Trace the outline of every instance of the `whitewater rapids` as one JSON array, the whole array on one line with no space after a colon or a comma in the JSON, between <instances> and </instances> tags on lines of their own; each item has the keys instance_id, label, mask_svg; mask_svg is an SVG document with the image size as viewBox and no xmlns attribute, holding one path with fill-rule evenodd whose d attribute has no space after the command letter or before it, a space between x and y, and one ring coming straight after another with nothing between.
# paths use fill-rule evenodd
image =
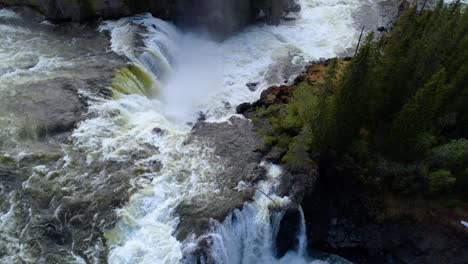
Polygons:
<instances>
[{"instance_id":1,"label":"whitewater rapids","mask_svg":"<svg viewBox=\"0 0 468 264\"><path fill-rule=\"evenodd\" d=\"M146 188L133 196L127 206L118 211L121 219L115 228L106 234L110 250L109 263L161 263L178 263L187 251L196 245L192 240L178 241L173 237L179 221L173 210L181 201L193 199L199 193L216 193L216 173L223 168L218 163L208 162L212 151L196 144L183 145L198 112L203 112L209 122L225 121L235 113L235 105L256 100L263 89L271 85L290 82L309 61L349 54L357 42L358 34L352 15L359 7L362 1L319 1L301 0L302 11L296 21L286 22L277 27L264 25L252 26L222 43L217 43L192 33L183 33L170 24L147 15L105 23L100 29L111 33L113 51L124 55L154 74L155 65L162 62L171 66L154 89L160 89L160 97L155 99L133 95L95 105L91 109L100 117L84 122L75 132L73 136L79 144L88 147L90 157L102 159L125 158L118 154L124 148L126 153L140 144L147 143L158 147L160 153L151 158L162 162L163 168L159 173L149 176L154 179ZM275 237L282 215L268 210L271 201L258 192L254 202L235 212L222 223L214 224L212 231L218 238L214 243L211 256L216 263L313 263L308 258L303 246L280 260L275 258L274 249ZM136 26L145 26L146 32L143 36L145 48L156 54L156 59L148 59L137 55L130 43ZM260 186L278 203L288 203L288 198L275 196L274 181L263 181ZM106 114L117 110L124 115L125 121L121 126ZM158 136L151 132L155 126L167 132L165 136ZM255 91L248 90L246 83L261 82ZM102 124L113 124L109 128ZM111 135L103 131L114 131ZM305 236L305 229L300 235ZM239 220L233 222L233 217Z\"/></svg>"},{"instance_id":2,"label":"whitewater rapids","mask_svg":"<svg viewBox=\"0 0 468 264\"><path fill-rule=\"evenodd\" d=\"M208 123L226 121L235 113L236 105L257 100L262 91L269 86L291 82L311 60L352 54L357 43L360 26L354 16L363 5L375 6L378 0L299 0L302 10L293 21L283 21L280 26L254 25L220 43L213 41L203 34L183 32L173 25L147 14L102 23L99 30L110 34L112 52L127 58L133 65L132 81L115 84L117 97L108 98L82 91L90 100L88 119L80 123L70 137L70 142L63 149L62 165L58 171L70 177L76 175L73 169L75 150L80 154L91 172L95 164L126 163L146 168L161 163L160 170L142 170L142 176L132 184L139 189L124 207L117 210L119 222L104 234L105 243L96 242L95 252L109 251L107 261L112 264L137 263L146 264L192 262L186 256L196 249L198 237L190 236L184 241L176 240L175 233L180 220L174 210L183 201L204 198L209 201L220 191L216 178L224 165L203 142L186 142L192 127L202 112ZM275 194L277 181L282 172L279 166L264 163L269 175L255 187L263 192L256 192L252 202L233 212L221 223L214 221L206 236L213 237L209 260L202 261L231 264L280 263L321 263L323 260L312 260L307 254L304 218L297 236L298 246L279 260L275 255L275 241L283 213L269 210L273 204L286 205L290 202L288 197L279 197ZM43 41L39 33L20 49L0 49L0 91L8 91L8 85L21 81L29 82L31 78L48 78L51 74L61 75L61 69L74 67L77 62L66 55L70 45L61 45L60 39L55 43L60 51L51 52L51 43ZM27 263L36 263L19 239L4 235L9 252L16 252L18 258L0 258L1 263L19 259ZM20 45L22 34L29 37L32 33L20 27L2 26L0 32L9 37L0 39L1 45ZM13 206L0 214L0 230L14 230ZM53 170L45 166L37 166L31 180L40 175L52 175ZM85 263L84 259L71 252L65 263ZM154 150L150 156L141 157L133 154L148 148ZM11 18L16 14L7 10L0 10L0 17ZM30 53L35 45L41 45L42 54ZM247 83L258 83L254 90L247 87ZM339 262L344 260L329 258L327 262ZM86 176L88 172L80 169L80 175ZM99 264L99 256L93 261ZM86 51L84 57L92 51Z\"/></svg>"}]
</instances>

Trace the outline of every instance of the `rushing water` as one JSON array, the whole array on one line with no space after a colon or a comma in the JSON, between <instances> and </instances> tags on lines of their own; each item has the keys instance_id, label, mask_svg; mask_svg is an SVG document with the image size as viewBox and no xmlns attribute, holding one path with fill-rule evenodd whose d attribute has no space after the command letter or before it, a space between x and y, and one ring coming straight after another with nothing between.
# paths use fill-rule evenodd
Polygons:
<instances>
[{"instance_id":1,"label":"rushing water","mask_svg":"<svg viewBox=\"0 0 468 264\"><path fill-rule=\"evenodd\" d=\"M263 89L271 85L290 82L309 61L351 53L359 34L353 16L365 0L300 0L302 10L295 21L284 21L280 26L254 25L221 43L215 42L199 34L182 32L171 24L148 15L142 15L103 23L99 29L110 34L112 51L125 57L134 64L125 71L120 71L112 86L114 99L106 99L90 94L89 118L81 123L71 136L69 145L63 148L65 156L58 172L64 175L62 182L76 176L83 180L102 163L130 164L148 169L155 164L163 165L157 170L145 169L134 185L140 188L124 207L117 210L119 222L104 234L109 263L168 263L191 262L190 252L194 252L201 238L210 238L212 244L208 251L210 256L200 261L222 263L321 263L307 256L304 218L297 236L297 247L280 259L275 258L275 242L283 212L271 208L289 204L289 197L277 197L275 188L282 169L272 164L262 164L268 169L268 177L259 183L252 202L233 212L221 223L214 221L209 231L200 238L191 235L186 241L177 241L175 234L179 220L174 210L178 204L195 199L213 200L219 191L216 177L223 168L223 164L203 142L187 142L190 130L201 111L209 122L225 121L235 113L235 107L241 103L256 101ZM17 76L23 64L33 60L35 66L26 68L26 78L47 78L47 74L74 65L65 55L68 45L53 53L28 56L28 52L17 52L24 58L14 59L14 50L0 50L0 77L3 82L28 81ZM4 239L10 254L23 254L22 261L34 263L31 256L25 253L24 245L9 236ZM16 227L5 227L11 218L13 206L0 215L0 226L11 229ZM75 155L80 155L89 171L73 168ZM15 37L21 38L23 28L5 27L0 32L16 30ZM37 167L35 173L46 175L53 173L46 167ZM64 262L82 263L83 259L73 255ZM154 150L148 155L140 156L132 154L148 148ZM15 17L14 13L0 9L1 17ZM246 84L259 82L256 91L249 90ZM103 252L102 243L96 243L96 251ZM20 45L13 36L8 45ZM86 188L100 184L97 180ZM30 41L39 41L42 37L38 36ZM164 133L154 133L156 127ZM15 258L2 258L3 262Z\"/></svg>"},{"instance_id":2,"label":"rushing water","mask_svg":"<svg viewBox=\"0 0 468 264\"><path fill-rule=\"evenodd\" d=\"M103 25L100 29L111 31L113 50L125 55L154 74L156 64L170 64L169 71L159 75L160 82L152 88L160 90L160 97L153 100L143 96L127 96L118 100L98 105L94 108L100 118L86 121L73 135L85 144L89 144L88 139L93 139L92 145L101 145L105 142L107 148L115 151L109 152L96 148L95 153L106 159L115 154L117 150L145 142L158 146L160 154L154 158L161 161L163 165L161 172L155 174L153 182L144 190L133 196L127 206L118 211L122 219L114 229L107 233L110 248L109 263L153 263L156 258L162 263L174 263L181 259L185 252L190 250L197 244L191 241L179 242L173 236L179 221L173 210L179 202L192 199L201 193L216 193L218 187L214 184L219 165L214 162L207 162L211 151L196 145L182 145L189 128L186 124L195 120L197 111L203 111L210 121L221 121L233 114L237 104L257 99L263 88L273 84L287 82L310 60L347 53L349 47L354 46L357 36L351 13L359 7L359 1L301 1L303 9L299 19L276 27L261 25L251 27L222 43L215 43L193 34L183 34L171 25L158 19L147 16L123 19ZM215 223L211 233L216 234L211 256L216 263L309 263L304 250L305 240L301 237L300 249L290 253L281 260L276 260L273 245L282 214L269 211L272 201L257 192L255 201L241 210L237 210L222 223ZM101 126L104 113L117 109L126 115L125 129L112 128L118 135L103 138L100 130L109 128ZM134 25L142 25L148 30L144 35L144 47L156 56L138 57L128 44ZM287 197L276 197L272 182L263 182L260 187L278 203L288 203ZM151 136L151 131L156 126L168 132L164 137ZM257 91L250 91L245 85L250 82L261 82Z\"/></svg>"}]
</instances>

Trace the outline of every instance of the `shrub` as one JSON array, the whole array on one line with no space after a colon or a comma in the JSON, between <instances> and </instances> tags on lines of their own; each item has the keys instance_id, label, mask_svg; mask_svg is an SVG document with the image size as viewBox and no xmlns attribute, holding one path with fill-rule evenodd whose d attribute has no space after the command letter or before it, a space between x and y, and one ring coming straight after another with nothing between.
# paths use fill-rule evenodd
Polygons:
<instances>
[{"instance_id":1,"label":"shrub","mask_svg":"<svg viewBox=\"0 0 468 264\"><path fill-rule=\"evenodd\" d=\"M437 165L442 167L446 167L454 169L463 169L468 163L468 140L462 138L459 139L450 141L449 143L433 149L432 151L431 160Z\"/></svg>"},{"instance_id":2,"label":"shrub","mask_svg":"<svg viewBox=\"0 0 468 264\"><path fill-rule=\"evenodd\" d=\"M429 189L430 193L435 194L445 193L446 192L450 190L454 185L456 181L456 178L452 176L451 172L450 171L441 169L431 173L428 177L429 177Z\"/></svg>"}]
</instances>

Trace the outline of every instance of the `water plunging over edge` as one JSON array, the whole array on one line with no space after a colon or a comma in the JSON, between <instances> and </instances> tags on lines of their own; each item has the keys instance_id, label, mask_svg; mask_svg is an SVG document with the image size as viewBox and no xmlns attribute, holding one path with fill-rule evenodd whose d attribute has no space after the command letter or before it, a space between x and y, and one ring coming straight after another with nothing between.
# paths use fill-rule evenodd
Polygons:
<instances>
[{"instance_id":1,"label":"water plunging over edge","mask_svg":"<svg viewBox=\"0 0 468 264\"><path fill-rule=\"evenodd\" d=\"M132 78L132 82L125 82L116 87L125 92L111 100L87 94L91 99L89 111L91 118L81 123L71 137L71 148L79 151L90 168L98 164L129 163L146 168L153 168L162 163L161 170L146 170L131 184L142 189L133 195L126 206L118 210L120 219L116 227L105 234L110 253L109 263L154 263L155 259L160 263L177 263L193 241L177 241L173 235L179 221L174 212L175 205L206 193L210 198L218 192L216 177L223 164L203 142L187 142L191 125L197 118L197 112L202 111L210 122L226 121L235 111L235 106L244 102L252 102L258 98L262 90L271 85L291 81L309 60L331 57L348 52L348 48L354 45L358 34L353 25L352 14L358 7L361 1L323 1L302 0L302 17L296 21L289 21L277 27L262 25L252 26L222 43L217 43L191 33L182 33L172 25L148 15L143 15L104 23L101 29L111 33L113 51L128 58L135 67L123 72L126 78ZM269 209L273 202L256 192L256 201L233 213L222 223L213 223L213 227L224 225L236 214L248 224L255 220L254 226L238 225L253 244L245 244L244 250L264 248L260 258L251 258L244 261L258 261L262 258L273 259L271 248L282 215ZM27 73L33 73L35 69L44 74L28 75L27 78L45 78L51 72L60 67L74 67L72 62L55 55L55 51L50 49L52 55L37 54L45 60L33 61L37 66ZM288 197L275 197L272 183L267 181L262 188L279 204L288 203ZM65 149L62 172L69 173L74 164L72 154ZM50 168L38 165L31 179L54 175ZM228 250L233 259L246 255L233 244ZM15 30L26 35L31 33L20 27L8 27L0 30ZM249 90L245 84L250 82L261 82L255 91ZM133 155L145 149L151 149L152 156ZM295 261L306 260L300 248ZM80 175L69 174L87 180L86 171ZM137 40L141 34L144 45L139 45ZM78 256L73 255L72 259L83 262ZM11 82L18 79L2 76ZM1 216L8 222L8 213ZM257 232L253 232L252 227L258 227ZM12 16L11 12L1 15ZM41 41L41 35L34 39ZM24 74L15 70L14 74Z\"/></svg>"},{"instance_id":2,"label":"water plunging over edge","mask_svg":"<svg viewBox=\"0 0 468 264\"><path fill-rule=\"evenodd\" d=\"M110 248L109 263L152 263L156 258L162 263L174 263L180 260L184 253L193 247L193 241L179 242L173 236L178 223L177 215L173 215L175 206L185 199L190 199L201 192L216 193L215 177L222 163L213 162L212 151L201 142L183 145L191 125L185 125L195 120L197 111L203 111L211 122L225 121L233 114L238 104L258 98L262 90L271 85L290 81L302 68L310 60L346 53L356 40L357 33L353 25L352 12L359 7L359 1L344 2L338 1L304 1L301 19L276 27L261 25L251 27L222 43L215 43L192 34L183 34L171 25L148 15L106 23L101 29L111 31L113 50L129 57L136 63L143 64L150 72L155 60L161 60L170 64L170 72L161 85L161 97L153 99L137 95L130 95L92 108L101 116L107 111L117 109L124 114L126 131L118 132L119 136L105 139L112 149L131 148L129 142L149 143L159 148L159 154L152 158L164 164L161 172L149 175L154 180L146 188L133 196L127 206L118 211L121 219L115 228L105 235ZM283 260L276 260L273 250L274 236L282 217L281 213L270 212L271 200L266 198L260 193L256 193L255 202L235 211L222 223L213 223L212 234L229 233L236 230L243 235L241 241L252 239L251 243L226 244L226 239L221 239L213 247L212 256L219 263L256 263L280 261L293 261L297 263L308 263L305 252L305 226L301 226L298 251L287 255ZM143 25L146 29L144 36L145 49L157 55L146 61L134 53L134 47L129 46L129 35L134 25ZM96 120L89 120L74 134L78 141L85 133L90 138L99 138ZM155 126L167 132L164 136L151 136L151 131ZM260 81L260 87L255 91L250 91L245 84ZM264 182L269 194L274 198L274 190L269 182ZM288 203L288 197L275 197L276 203ZM97 151L97 156L105 157L111 153ZM237 225L231 224L233 218L245 221L236 221Z\"/></svg>"}]
</instances>

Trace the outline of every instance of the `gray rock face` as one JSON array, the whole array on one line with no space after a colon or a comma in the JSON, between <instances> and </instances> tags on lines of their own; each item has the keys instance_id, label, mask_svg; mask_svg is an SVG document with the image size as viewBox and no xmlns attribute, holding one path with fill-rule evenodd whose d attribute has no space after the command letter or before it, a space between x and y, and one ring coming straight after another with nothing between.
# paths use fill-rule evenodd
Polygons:
<instances>
[{"instance_id":1,"label":"gray rock face","mask_svg":"<svg viewBox=\"0 0 468 264\"><path fill-rule=\"evenodd\" d=\"M424 5L425 10L434 8L438 1L434 0L384 0L376 2L371 2L363 1L359 11L354 14L353 15L356 27L360 29L364 26L365 32L376 31L380 32L385 31L390 31L393 25L404 10L408 6L417 4L421 9Z\"/></svg>"},{"instance_id":2,"label":"gray rock face","mask_svg":"<svg viewBox=\"0 0 468 264\"><path fill-rule=\"evenodd\" d=\"M53 135L72 130L75 124L80 119L85 107L80 101L75 89L68 79L56 79L48 81L42 81L21 89L15 96L15 100L7 101L7 108L17 108L21 109L27 113L31 113L29 118L34 119L34 126L30 132L42 137L49 135ZM34 90L38 93L33 97L31 97L30 91ZM27 133L24 129L23 133ZM22 136L28 136L25 134Z\"/></svg>"},{"instance_id":3,"label":"gray rock face","mask_svg":"<svg viewBox=\"0 0 468 264\"><path fill-rule=\"evenodd\" d=\"M203 199L188 201L181 203L176 210L176 214L180 217L180 221L177 232L177 239L182 240L190 234L195 234L198 238L196 251L186 252L184 263L198 263L198 259L203 259L208 263L216 263L210 256L210 249L213 243L211 234L209 236L211 218L222 223L226 216L235 209L239 209L249 202L257 189L249 186L255 186L258 181L263 180L267 172L259 163L267 158L261 150L264 143L257 132L258 126L248 119L236 117L231 117L228 122L214 123L198 122L194 127L191 133L191 141L203 142L214 149L214 153L223 163L223 170L216 175L216 180L221 188L215 193L202 193ZM314 185L316 178L316 174L299 173L291 173L290 169L286 167L286 172L281 176L277 192L278 196L291 196L293 203L287 208L276 208L280 210L287 209L289 216L285 217L285 225L282 225L278 239L278 257L283 256L286 251L293 247L297 241L296 237L300 215L297 209L303 197ZM315 166L309 170L316 170ZM244 186L244 188L235 188L239 186ZM213 198L207 200L207 196ZM240 181L244 183L239 185Z\"/></svg>"},{"instance_id":4,"label":"gray rock face","mask_svg":"<svg viewBox=\"0 0 468 264\"><path fill-rule=\"evenodd\" d=\"M286 12L297 11L298 7L294 4L294 0L177 0L134 0L130 1L122 0L43 0L39 1L33 0L0 0L0 4L10 5L25 5L30 6L38 10L42 13L49 19L56 21L84 21L95 20L100 18L105 19L122 17L140 13L149 12L155 16L164 19L172 20L179 24L189 27L199 27L207 29L218 36L223 37L228 35L238 30L250 22L254 21L262 9L265 15L264 19L268 22L277 24Z\"/></svg>"},{"instance_id":5,"label":"gray rock face","mask_svg":"<svg viewBox=\"0 0 468 264\"><path fill-rule=\"evenodd\" d=\"M190 233L194 233L197 235L204 233L209 226L210 219L214 219L222 221L226 215L236 208L240 208L248 200L252 197L254 190L252 189L239 191L236 188L239 182L253 183L261 179L265 174L265 170L259 166L261 154L255 150L262 143L255 131L252 123L250 120L233 117L228 122L220 123L214 123L198 122L194 127L192 131L190 140L201 142L214 149L214 154L223 161L223 170L217 173L216 178L219 188L216 193L206 193L202 194L205 198L198 201L187 201L180 204L176 210L176 214L180 216L180 223L178 229L178 239L183 239ZM212 195L214 198L207 203L206 195Z\"/></svg>"}]
</instances>

